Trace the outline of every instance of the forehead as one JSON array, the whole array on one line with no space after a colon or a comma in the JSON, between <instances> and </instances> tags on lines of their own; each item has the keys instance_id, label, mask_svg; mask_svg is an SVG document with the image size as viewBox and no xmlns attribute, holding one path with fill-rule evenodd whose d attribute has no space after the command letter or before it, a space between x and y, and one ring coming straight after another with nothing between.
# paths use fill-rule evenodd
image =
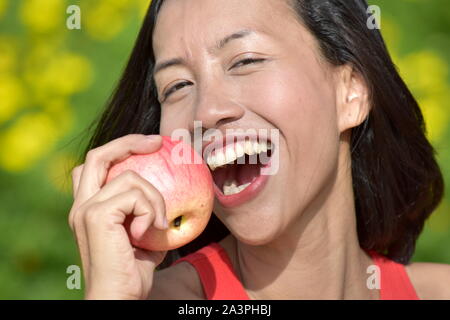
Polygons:
<instances>
[{"instance_id":1,"label":"forehead","mask_svg":"<svg viewBox=\"0 0 450 320\"><path fill-rule=\"evenodd\" d=\"M286 24L296 22L295 16L292 12L287 0L165 0L158 15L153 37L153 45L155 56L169 54L174 49L183 44L189 45L206 46L213 44L217 39L232 32L245 28L269 34L286 33Z\"/></svg>"}]
</instances>

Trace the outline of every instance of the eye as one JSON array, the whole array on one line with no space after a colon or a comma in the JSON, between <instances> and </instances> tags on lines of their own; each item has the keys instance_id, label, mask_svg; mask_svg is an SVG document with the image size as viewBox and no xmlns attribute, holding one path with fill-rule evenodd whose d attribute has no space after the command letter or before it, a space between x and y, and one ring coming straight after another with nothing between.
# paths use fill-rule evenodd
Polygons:
<instances>
[{"instance_id":1,"label":"eye","mask_svg":"<svg viewBox=\"0 0 450 320\"><path fill-rule=\"evenodd\" d=\"M191 82L190 82L184 81L186 82L180 82L173 86L168 89L163 95L164 99L167 99L171 94L187 85L191 84Z\"/></svg>"},{"instance_id":2,"label":"eye","mask_svg":"<svg viewBox=\"0 0 450 320\"><path fill-rule=\"evenodd\" d=\"M247 59L240 60L229 69L230 70L237 67L251 64L264 62L266 59L261 58L257 59L249 58L245 58ZM171 87L163 94L164 100L166 99L173 93L184 87L184 86L192 84L193 83L189 82L185 81L186 82L181 82Z\"/></svg>"},{"instance_id":3,"label":"eye","mask_svg":"<svg viewBox=\"0 0 450 320\"><path fill-rule=\"evenodd\" d=\"M234 68L239 66L243 66L251 64L258 63L265 61L266 59L261 58L257 59L249 58L247 58L239 61L230 68L230 70Z\"/></svg>"}]
</instances>

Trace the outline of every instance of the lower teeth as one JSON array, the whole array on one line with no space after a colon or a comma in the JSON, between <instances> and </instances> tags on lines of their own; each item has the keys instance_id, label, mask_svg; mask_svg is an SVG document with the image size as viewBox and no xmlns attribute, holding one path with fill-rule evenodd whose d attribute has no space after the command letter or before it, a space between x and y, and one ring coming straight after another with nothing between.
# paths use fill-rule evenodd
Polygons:
<instances>
[{"instance_id":1,"label":"lower teeth","mask_svg":"<svg viewBox=\"0 0 450 320\"><path fill-rule=\"evenodd\" d=\"M248 183L238 186L237 187L237 183L235 181L231 182L226 181L223 187L223 191L224 195L231 195L239 193L249 186L252 183Z\"/></svg>"}]
</instances>

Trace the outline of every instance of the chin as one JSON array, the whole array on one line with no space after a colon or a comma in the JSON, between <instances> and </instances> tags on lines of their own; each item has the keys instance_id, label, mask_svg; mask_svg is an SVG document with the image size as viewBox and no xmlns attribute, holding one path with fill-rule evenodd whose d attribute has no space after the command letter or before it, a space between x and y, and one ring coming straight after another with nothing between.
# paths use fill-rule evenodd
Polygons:
<instances>
[{"instance_id":1,"label":"chin","mask_svg":"<svg viewBox=\"0 0 450 320\"><path fill-rule=\"evenodd\" d=\"M246 211L235 212L226 214L225 219L223 215L215 211L220 220L223 222L230 232L238 241L247 245L256 246L262 246L270 243L279 237L282 232L280 216L273 217L269 211L264 212L254 209L250 212ZM277 208L270 212L280 212Z\"/></svg>"}]
</instances>

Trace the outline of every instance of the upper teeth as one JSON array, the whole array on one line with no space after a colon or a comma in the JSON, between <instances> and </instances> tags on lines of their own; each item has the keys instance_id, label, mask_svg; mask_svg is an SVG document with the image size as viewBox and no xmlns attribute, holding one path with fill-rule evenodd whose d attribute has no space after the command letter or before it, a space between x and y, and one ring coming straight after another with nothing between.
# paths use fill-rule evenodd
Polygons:
<instances>
[{"instance_id":1,"label":"upper teeth","mask_svg":"<svg viewBox=\"0 0 450 320\"><path fill-rule=\"evenodd\" d=\"M271 149L270 143L264 142L251 141L247 140L248 141L240 141L233 144L228 145L222 149L216 150L207 157L207 163L211 170L215 170L217 168L233 162L238 158L242 157L245 154L250 155L259 154L262 152L266 152Z\"/></svg>"}]
</instances>

